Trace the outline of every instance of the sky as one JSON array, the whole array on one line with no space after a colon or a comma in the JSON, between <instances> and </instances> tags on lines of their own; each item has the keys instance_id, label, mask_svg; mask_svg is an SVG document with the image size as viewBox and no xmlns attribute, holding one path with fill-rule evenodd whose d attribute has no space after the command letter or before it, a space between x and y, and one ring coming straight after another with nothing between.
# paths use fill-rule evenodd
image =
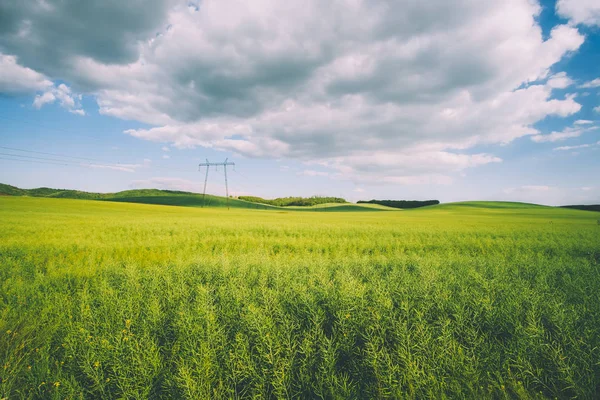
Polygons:
<instances>
[{"instance_id":1,"label":"sky","mask_svg":"<svg viewBox=\"0 0 600 400\"><path fill-rule=\"evenodd\" d=\"M0 182L25 188L48 187L104 192L143 188L154 188L202 192L205 170L199 170L199 162L235 162L227 171L231 195L288 196L340 196L352 201L374 199L498 200L531 202L551 205L600 204L600 3L596 0L453 0L332 0L245 1L231 0L89 0L0 1ZM207 192L224 195L224 170L212 167L209 172Z\"/></svg>"}]
</instances>

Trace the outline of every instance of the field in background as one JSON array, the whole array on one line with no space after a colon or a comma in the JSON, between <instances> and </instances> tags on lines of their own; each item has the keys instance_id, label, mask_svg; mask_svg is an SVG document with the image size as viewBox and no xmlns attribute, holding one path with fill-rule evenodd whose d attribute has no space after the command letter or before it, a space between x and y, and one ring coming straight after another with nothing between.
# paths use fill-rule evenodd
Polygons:
<instances>
[{"instance_id":1,"label":"field in background","mask_svg":"<svg viewBox=\"0 0 600 400\"><path fill-rule=\"evenodd\" d=\"M368 211L379 210L398 211L393 208L368 204L333 203L317 204L313 206L289 206L283 207L232 198L228 201L226 197L178 191L151 189L142 189L128 190L115 193L97 193L80 191L48 188L22 189L13 186L0 183L0 196L19 196L68 199L91 200L131 203L194 207L202 207L221 208L226 207L259 210L282 210L293 209L299 211ZM303 200L311 201L315 199L307 198ZM321 202L325 198L318 198Z\"/></svg>"},{"instance_id":2,"label":"field in background","mask_svg":"<svg viewBox=\"0 0 600 400\"><path fill-rule=\"evenodd\" d=\"M233 398L237 397L290 398L488 398L599 397L600 391L600 227L597 213L512 203L457 203L399 212L344 212L334 213L175 207L78 200L0 196L0 398Z\"/></svg>"}]
</instances>

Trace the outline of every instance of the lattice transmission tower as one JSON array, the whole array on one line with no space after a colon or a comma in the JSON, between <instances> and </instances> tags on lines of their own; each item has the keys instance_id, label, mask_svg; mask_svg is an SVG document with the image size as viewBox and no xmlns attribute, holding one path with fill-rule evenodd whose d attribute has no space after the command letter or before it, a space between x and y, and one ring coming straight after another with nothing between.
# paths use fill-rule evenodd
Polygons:
<instances>
[{"instance_id":1,"label":"lattice transmission tower","mask_svg":"<svg viewBox=\"0 0 600 400\"><path fill-rule=\"evenodd\" d=\"M205 163L199 163L199 171L202 167L206 167L206 172L204 185L203 196L203 202L202 207L205 207L206 200L205 200L208 175L209 170L211 166L215 166L215 170L217 170L219 166L223 166L224 170L225 185L226 191L227 207L229 210L229 198L228 189L227 170L227 166L233 166L235 171L235 163L231 162L226 158L224 162L211 163L207 158Z\"/></svg>"}]
</instances>

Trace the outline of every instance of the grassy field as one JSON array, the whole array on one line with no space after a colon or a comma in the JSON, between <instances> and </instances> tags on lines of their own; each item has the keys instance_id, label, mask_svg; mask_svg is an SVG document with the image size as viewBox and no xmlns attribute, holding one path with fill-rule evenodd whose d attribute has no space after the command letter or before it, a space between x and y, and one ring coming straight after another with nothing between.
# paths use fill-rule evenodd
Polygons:
<instances>
[{"instance_id":1,"label":"grassy field","mask_svg":"<svg viewBox=\"0 0 600 400\"><path fill-rule=\"evenodd\" d=\"M331 213L180 207L79 200L0 196L0 398L193 398L470 398L600 398L600 227L597 213L513 203L458 203L397 212L343 212Z\"/></svg>"},{"instance_id":2,"label":"grassy field","mask_svg":"<svg viewBox=\"0 0 600 400\"><path fill-rule=\"evenodd\" d=\"M378 211L382 210L393 211L398 210L393 208L371 204L358 204L342 203L320 204L313 206L280 207L232 198L227 201L226 197L216 196L208 194L204 196L198 193L151 189L142 189L128 190L115 193L98 193L48 188L23 189L0 183L0 196L19 196L53 198L108 201L115 202L149 204L190 207L231 208L236 208L258 210L287 210L292 209L296 211L342 212L349 211Z\"/></svg>"}]
</instances>

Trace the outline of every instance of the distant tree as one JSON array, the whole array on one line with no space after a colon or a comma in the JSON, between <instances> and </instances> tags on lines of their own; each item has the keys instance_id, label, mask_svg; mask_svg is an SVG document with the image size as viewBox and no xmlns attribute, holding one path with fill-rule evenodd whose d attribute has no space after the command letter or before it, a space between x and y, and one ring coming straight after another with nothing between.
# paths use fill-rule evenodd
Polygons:
<instances>
[{"instance_id":1,"label":"distant tree","mask_svg":"<svg viewBox=\"0 0 600 400\"><path fill-rule=\"evenodd\" d=\"M438 200L416 201L417 200L370 200L368 201L358 201L358 203L375 204L396 208L409 209L416 208L433 205L436 205L440 203Z\"/></svg>"},{"instance_id":2,"label":"distant tree","mask_svg":"<svg viewBox=\"0 0 600 400\"><path fill-rule=\"evenodd\" d=\"M239 196L238 199L256 203L265 204L282 207L289 206L312 206L329 203L347 203L346 199L334 197L323 197L315 196L307 198L299 197L289 197L270 199L265 199L254 196Z\"/></svg>"}]
</instances>

